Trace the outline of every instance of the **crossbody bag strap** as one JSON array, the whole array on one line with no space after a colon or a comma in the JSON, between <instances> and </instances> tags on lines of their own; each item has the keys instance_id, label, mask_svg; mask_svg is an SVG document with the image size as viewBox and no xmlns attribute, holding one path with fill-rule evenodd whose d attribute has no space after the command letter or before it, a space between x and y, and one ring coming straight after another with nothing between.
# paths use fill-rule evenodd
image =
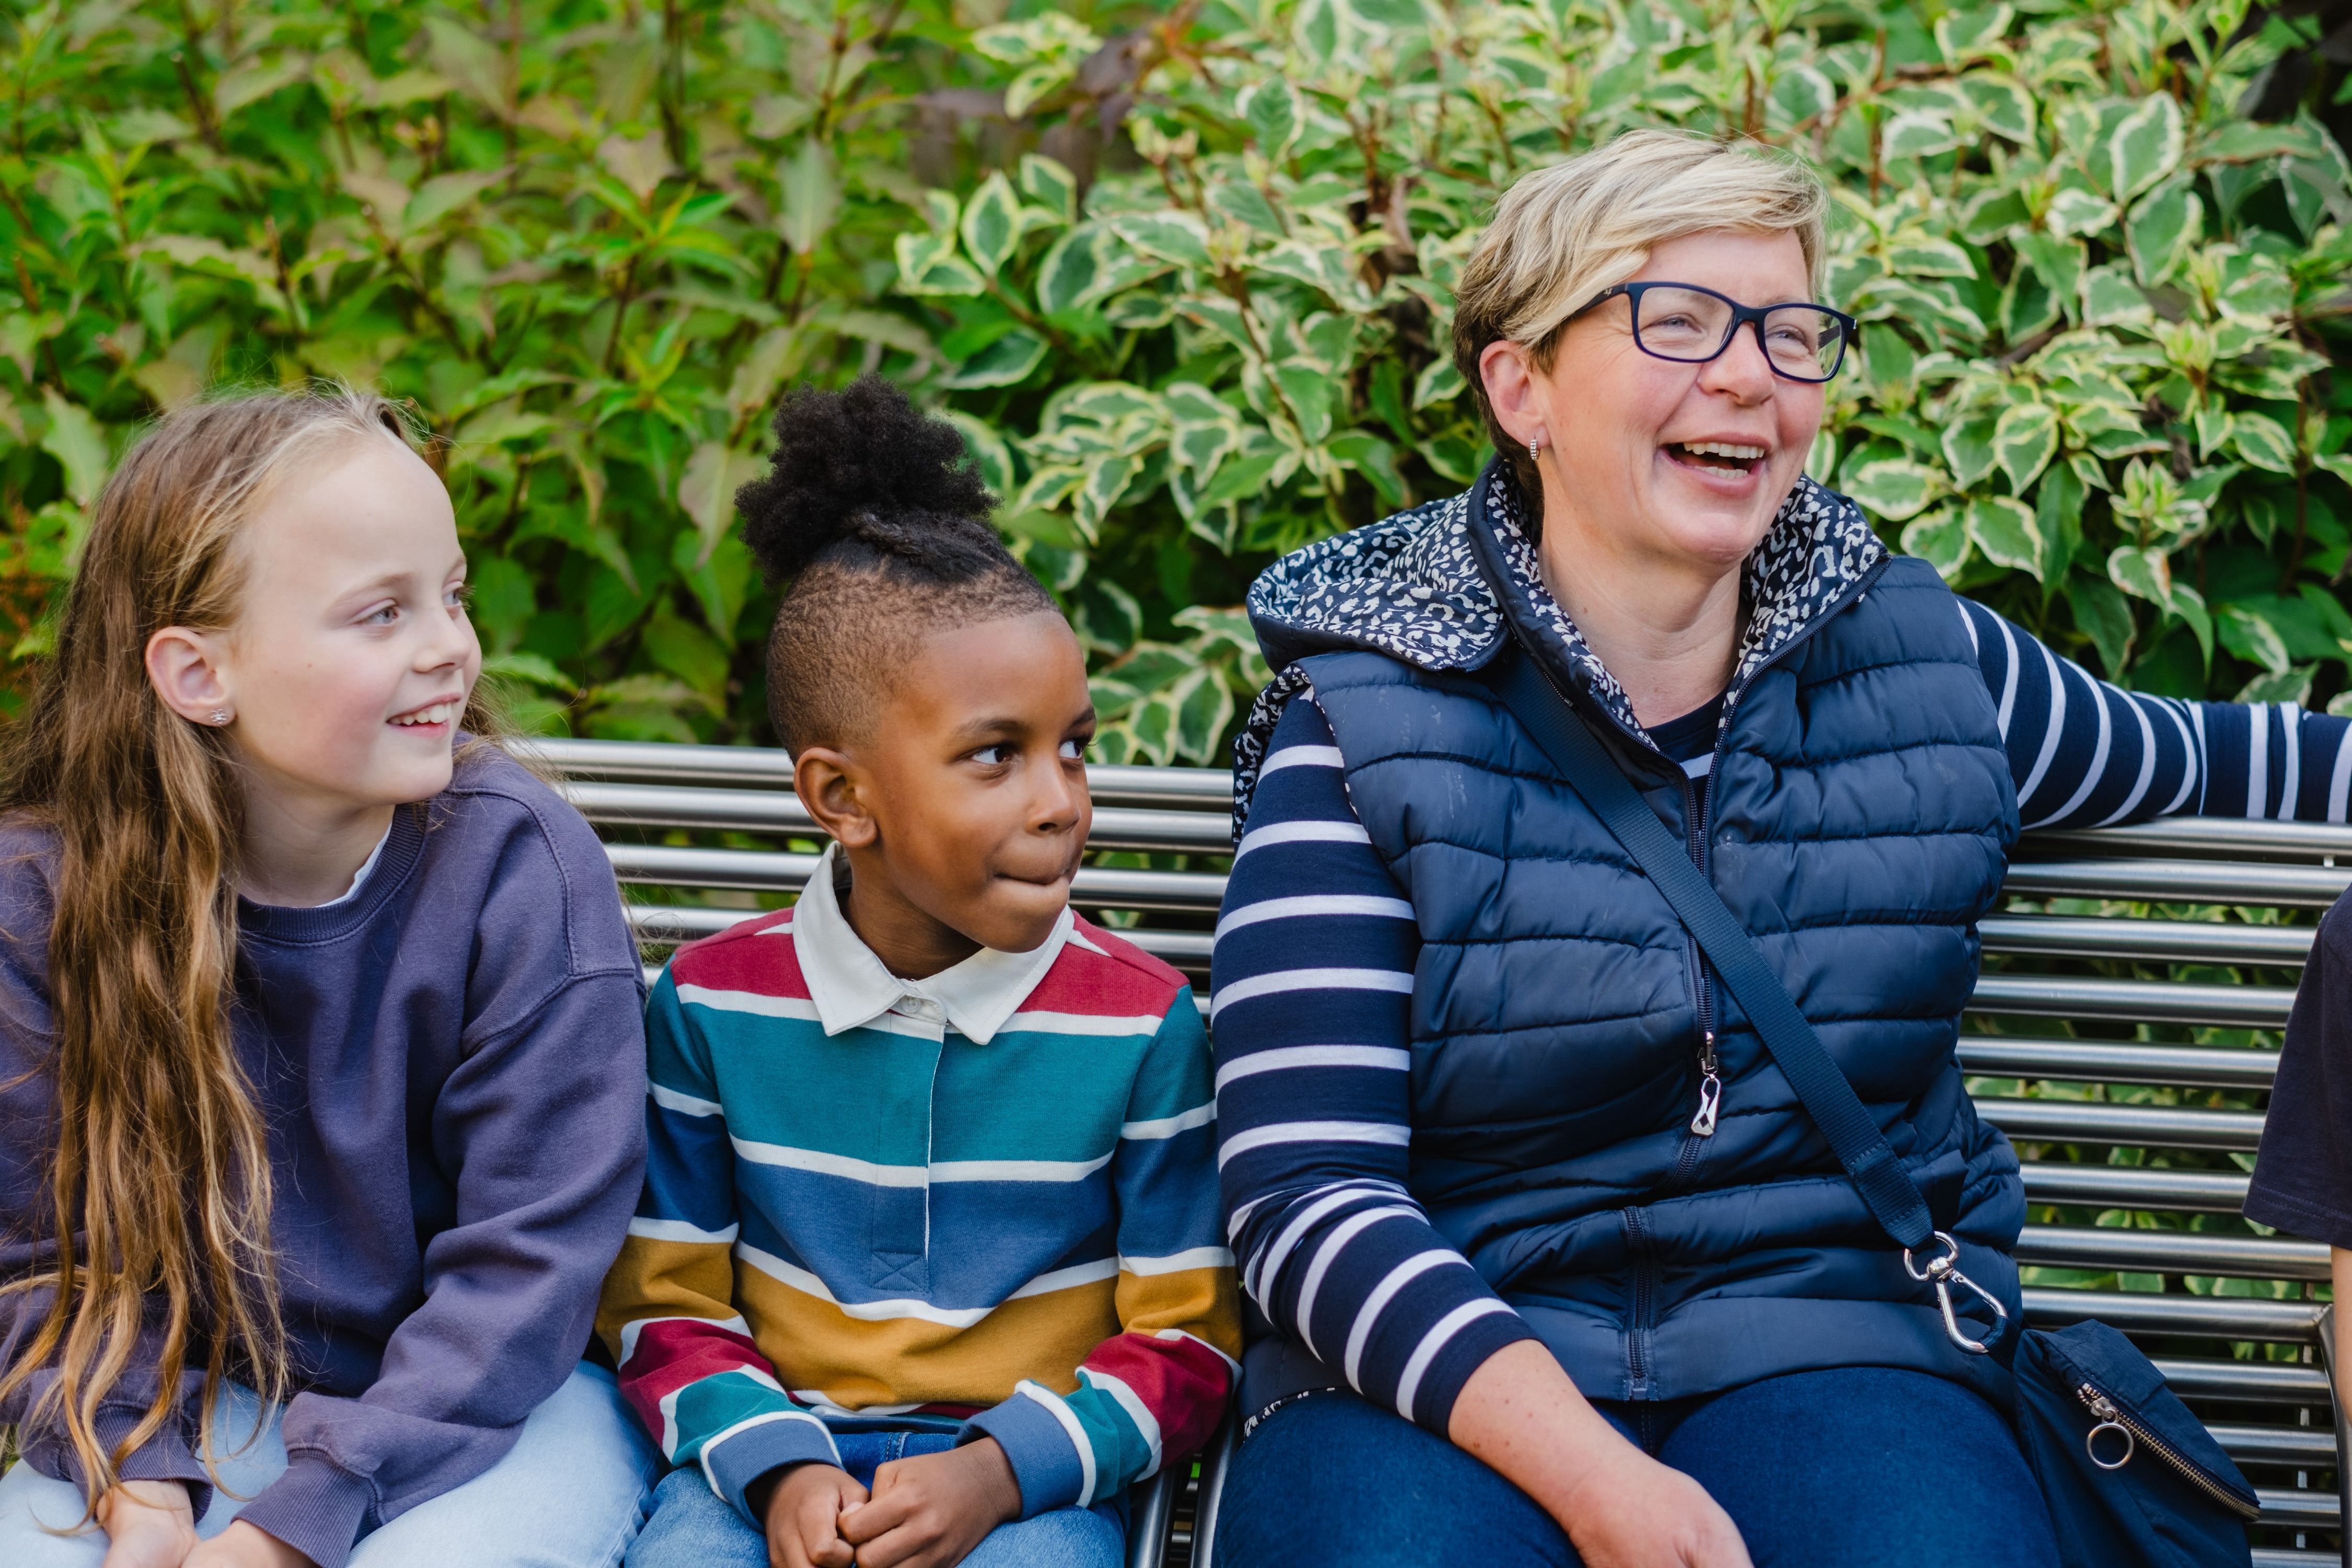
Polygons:
<instances>
[{"instance_id":1,"label":"crossbody bag strap","mask_svg":"<svg viewBox=\"0 0 2352 1568\"><path fill-rule=\"evenodd\" d=\"M1958 1326L1949 1292L1954 1284L1975 1292L2006 1320L2000 1302L1957 1271L1958 1243L1936 1229L1917 1185L1747 931L1574 710L1521 647L1507 651L1491 680L1497 697L1663 894L1730 991L1881 1226L1905 1251L1905 1265L1916 1279L1935 1283L1948 1335L1965 1350L1982 1354L2000 1330L1982 1342L1969 1338ZM1910 1255L1933 1240L1943 1255L1921 1266Z\"/></svg>"}]
</instances>

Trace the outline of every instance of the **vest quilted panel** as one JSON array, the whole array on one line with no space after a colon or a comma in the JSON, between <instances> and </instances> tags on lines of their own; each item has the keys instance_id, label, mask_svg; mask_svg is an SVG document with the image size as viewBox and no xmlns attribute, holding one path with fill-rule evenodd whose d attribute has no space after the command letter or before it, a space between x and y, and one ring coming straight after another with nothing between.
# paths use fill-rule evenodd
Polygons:
<instances>
[{"instance_id":1,"label":"vest quilted panel","mask_svg":"<svg viewBox=\"0 0 2352 1568\"><path fill-rule=\"evenodd\" d=\"M1475 676L1420 670L1375 652L1338 652L1303 661L1339 742L1357 813L1413 903L1423 941L1413 1002L1414 1189L1437 1225L1535 1325L1590 1395L1671 1399L1822 1365L1911 1366L2001 1391L1999 1367L1959 1356L1735 1005L1708 977L1674 913ZM2013 1152L1973 1111L1953 1058L1958 1016L1978 970L1975 922L1995 901L2018 819L1995 715L1949 591L1923 563L1895 560L1741 689L1718 756L1704 865L1920 1181L1940 1224L1964 1240L1970 1274L2015 1303L2013 1246L2024 1209ZM1692 1136L1702 1007L1715 1016L1725 1096L1716 1135ZM1688 840L1685 790L1666 765L1644 752L1635 774L1656 810Z\"/></svg>"}]
</instances>

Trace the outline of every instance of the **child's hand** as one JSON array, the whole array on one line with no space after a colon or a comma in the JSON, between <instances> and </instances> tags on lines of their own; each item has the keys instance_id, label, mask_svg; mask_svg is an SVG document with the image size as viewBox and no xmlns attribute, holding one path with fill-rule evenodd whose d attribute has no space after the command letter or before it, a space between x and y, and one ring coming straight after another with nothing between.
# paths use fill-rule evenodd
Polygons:
<instances>
[{"instance_id":1,"label":"child's hand","mask_svg":"<svg viewBox=\"0 0 2352 1568\"><path fill-rule=\"evenodd\" d=\"M844 1510L866 1502L867 1490L846 1472L832 1465L810 1461L793 1467L773 1486L763 1513L771 1568L852 1568L855 1559L852 1545L843 1539L837 1523Z\"/></svg>"},{"instance_id":2,"label":"child's hand","mask_svg":"<svg viewBox=\"0 0 2352 1568\"><path fill-rule=\"evenodd\" d=\"M180 1568L196 1543L190 1492L179 1482L133 1480L118 1483L99 1500L97 1521L108 1533L109 1544L101 1568Z\"/></svg>"},{"instance_id":3,"label":"child's hand","mask_svg":"<svg viewBox=\"0 0 2352 1568\"><path fill-rule=\"evenodd\" d=\"M199 1542L185 1560L185 1568L314 1568L310 1557L255 1526L239 1521L232 1522L220 1535Z\"/></svg>"},{"instance_id":4,"label":"child's hand","mask_svg":"<svg viewBox=\"0 0 2352 1568\"><path fill-rule=\"evenodd\" d=\"M892 1461L877 1468L871 1501L843 1512L839 1526L841 1536L856 1546L856 1568L953 1568L999 1524L1020 1517L1022 1501L1017 1481L1002 1448L993 1438L983 1438L951 1450Z\"/></svg>"}]
</instances>

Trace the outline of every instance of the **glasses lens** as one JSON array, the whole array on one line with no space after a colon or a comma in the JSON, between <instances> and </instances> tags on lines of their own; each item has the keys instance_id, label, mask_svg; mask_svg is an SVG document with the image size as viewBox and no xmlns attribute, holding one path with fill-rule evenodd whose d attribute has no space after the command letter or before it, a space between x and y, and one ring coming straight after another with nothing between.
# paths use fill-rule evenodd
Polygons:
<instances>
[{"instance_id":1,"label":"glasses lens","mask_svg":"<svg viewBox=\"0 0 2352 1568\"><path fill-rule=\"evenodd\" d=\"M1812 304L1779 307L1768 312L1761 324L1764 342L1775 369L1784 375L1800 380L1828 380L1840 366L1846 344L1846 328L1837 316Z\"/></svg>"},{"instance_id":2,"label":"glasses lens","mask_svg":"<svg viewBox=\"0 0 2352 1568\"><path fill-rule=\"evenodd\" d=\"M1702 361L1714 357L1724 345L1732 320L1729 302L1708 293L1675 288L1652 288L1642 292L1635 310L1639 346L1653 355L1672 360Z\"/></svg>"}]
</instances>

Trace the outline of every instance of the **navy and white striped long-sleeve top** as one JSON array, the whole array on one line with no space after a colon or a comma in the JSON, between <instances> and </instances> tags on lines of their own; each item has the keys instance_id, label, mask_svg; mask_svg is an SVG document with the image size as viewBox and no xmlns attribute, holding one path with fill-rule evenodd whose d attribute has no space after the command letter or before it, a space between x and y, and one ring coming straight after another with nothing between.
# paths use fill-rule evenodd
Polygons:
<instances>
[{"instance_id":1,"label":"navy and white striped long-sleeve top","mask_svg":"<svg viewBox=\"0 0 2352 1568\"><path fill-rule=\"evenodd\" d=\"M1411 907L1355 816L1343 785L1340 753L1310 690L1292 701L1276 727L1237 850L1213 948L1213 998L1222 1184L1244 1289L1278 1331L1301 1342L1367 1396L1443 1435L1460 1388L1488 1356L1532 1332L1430 1224L1406 1187L1410 1135L1408 1016L1419 942ZM2352 721L2277 705L2199 703L2131 693L2094 679L1997 614L1958 600L1995 702L2025 826L2092 826L2178 814L2345 821L2352 780Z\"/></svg>"}]
</instances>

